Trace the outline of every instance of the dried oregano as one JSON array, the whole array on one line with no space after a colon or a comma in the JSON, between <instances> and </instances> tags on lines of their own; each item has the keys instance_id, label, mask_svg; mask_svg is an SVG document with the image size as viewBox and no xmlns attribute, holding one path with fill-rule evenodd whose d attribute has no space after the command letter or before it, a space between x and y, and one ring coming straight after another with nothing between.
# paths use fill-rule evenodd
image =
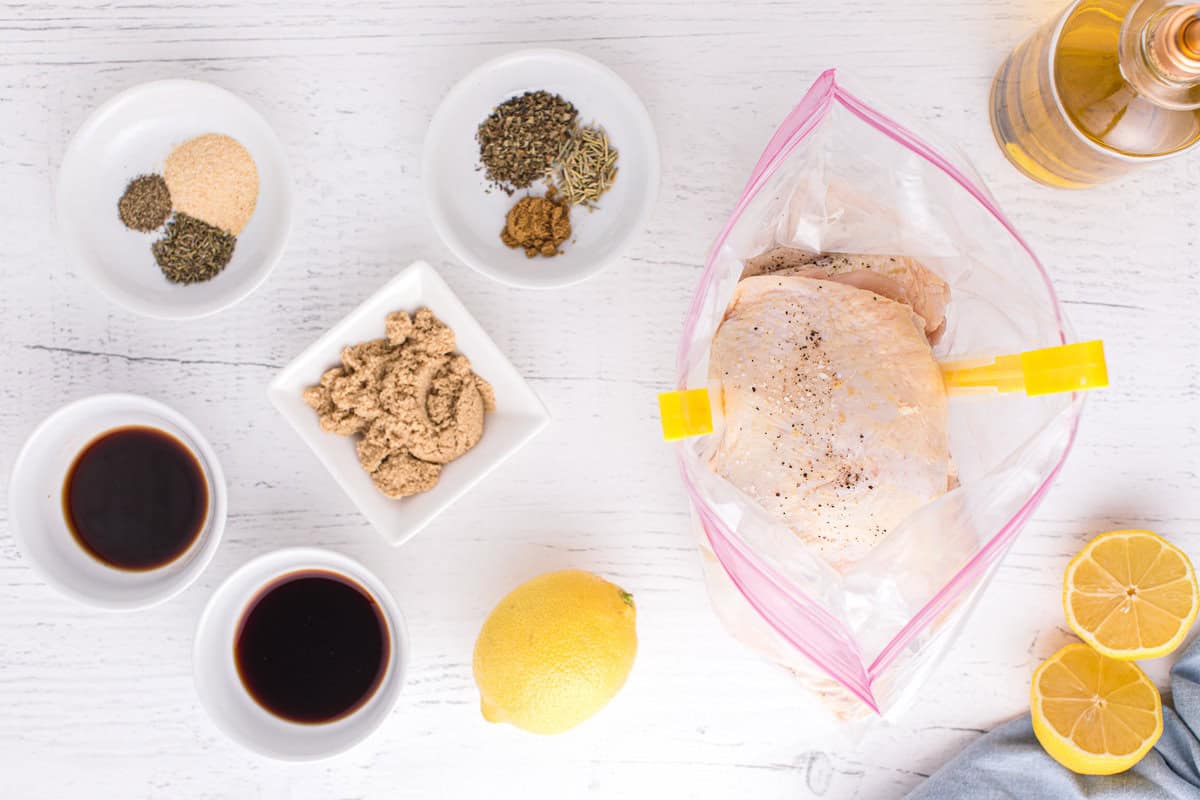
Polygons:
<instances>
[{"instance_id":1,"label":"dried oregano","mask_svg":"<svg viewBox=\"0 0 1200 800\"><path fill-rule=\"evenodd\" d=\"M570 140L576 124L577 112L573 105L559 96L545 91L533 91L510 99L495 107L492 112L479 126L476 137L480 147L480 158L487 177L495 185L511 195L516 189L524 189L543 177Z\"/></svg>"}]
</instances>

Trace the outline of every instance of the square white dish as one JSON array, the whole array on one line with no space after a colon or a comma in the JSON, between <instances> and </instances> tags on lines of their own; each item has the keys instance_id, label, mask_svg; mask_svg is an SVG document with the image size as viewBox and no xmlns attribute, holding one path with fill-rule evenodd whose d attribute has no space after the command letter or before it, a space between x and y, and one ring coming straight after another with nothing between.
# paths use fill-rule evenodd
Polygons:
<instances>
[{"instance_id":1,"label":"square white dish","mask_svg":"<svg viewBox=\"0 0 1200 800\"><path fill-rule=\"evenodd\" d=\"M549 420L548 412L534 392L431 266L419 260L388 282L288 364L269 385L269 399L311 449L372 525L392 544L397 546L407 541L544 428ZM340 354L345 346L385 336L385 316L400 309L411 313L424 306L455 332L458 350L469 359L475 372L493 385L497 408L486 416L484 434L477 445L457 460L445 466L438 484L430 491L399 500L381 494L359 463L355 447L356 439L321 430L316 413L301 399L304 389L317 383L324 371L341 363Z\"/></svg>"}]
</instances>

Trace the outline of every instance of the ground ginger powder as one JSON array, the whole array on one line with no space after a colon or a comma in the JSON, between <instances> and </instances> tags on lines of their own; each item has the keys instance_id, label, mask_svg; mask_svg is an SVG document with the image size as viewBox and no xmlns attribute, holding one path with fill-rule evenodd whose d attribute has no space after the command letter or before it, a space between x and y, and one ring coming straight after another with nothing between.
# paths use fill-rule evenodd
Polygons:
<instances>
[{"instance_id":1,"label":"ground ginger powder","mask_svg":"<svg viewBox=\"0 0 1200 800\"><path fill-rule=\"evenodd\" d=\"M511 248L523 248L527 257L531 258L535 256L552 257L559 254L559 246L571 236L571 227L569 219L569 206L564 202L556 202L554 197L525 197L518 201L508 212L504 228L499 235L504 244Z\"/></svg>"},{"instance_id":2,"label":"ground ginger powder","mask_svg":"<svg viewBox=\"0 0 1200 800\"><path fill-rule=\"evenodd\" d=\"M302 399L317 412L322 429L346 436L357 436L356 448L361 465L368 472L379 491L394 499L431 490L438 482L442 468L474 447L483 435L485 413L496 408L492 386L473 372L467 357L455 352L455 333L425 308L412 315L395 311L386 319L386 337L349 346L342 350L342 364L327 371L316 385L305 389Z\"/></svg>"}]
</instances>

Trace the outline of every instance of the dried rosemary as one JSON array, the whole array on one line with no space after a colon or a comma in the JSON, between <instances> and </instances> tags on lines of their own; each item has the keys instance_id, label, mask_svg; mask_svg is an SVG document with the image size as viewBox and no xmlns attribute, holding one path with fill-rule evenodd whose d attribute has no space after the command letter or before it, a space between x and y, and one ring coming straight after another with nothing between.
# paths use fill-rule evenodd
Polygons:
<instances>
[{"instance_id":1,"label":"dried rosemary","mask_svg":"<svg viewBox=\"0 0 1200 800\"><path fill-rule=\"evenodd\" d=\"M603 129L599 127L580 126L575 129L546 174L546 179L562 196L568 203L591 207L597 199L613 185L617 172L618 151L611 146Z\"/></svg>"},{"instance_id":2,"label":"dried rosemary","mask_svg":"<svg viewBox=\"0 0 1200 800\"><path fill-rule=\"evenodd\" d=\"M577 111L573 105L559 96L540 90L512 98L498 105L478 127L476 137L480 147L480 159L489 181L511 195L515 190L526 188L543 177L555 158L569 141L576 123Z\"/></svg>"},{"instance_id":3,"label":"dried rosemary","mask_svg":"<svg viewBox=\"0 0 1200 800\"><path fill-rule=\"evenodd\" d=\"M177 212L167 226L165 236L151 246L156 261L169 281L176 283L190 284L209 280L221 272L231 260L237 240L233 235L186 214Z\"/></svg>"}]
</instances>

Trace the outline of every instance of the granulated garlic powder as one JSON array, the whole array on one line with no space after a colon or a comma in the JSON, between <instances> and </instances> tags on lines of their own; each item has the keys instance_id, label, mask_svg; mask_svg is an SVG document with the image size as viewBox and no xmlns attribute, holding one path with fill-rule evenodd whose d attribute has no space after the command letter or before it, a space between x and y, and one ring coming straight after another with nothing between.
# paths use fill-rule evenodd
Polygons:
<instances>
[{"instance_id":1,"label":"granulated garlic powder","mask_svg":"<svg viewBox=\"0 0 1200 800\"><path fill-rule=\"evenodd\" d=\"M226 135L210 133L190 139L176 147L167 158L163 175L168 187L174 209L235 235L239 235L255 211L259 188L259 178L256 164L247 149L235 139Z\"/></svg>"}]
</instances>

